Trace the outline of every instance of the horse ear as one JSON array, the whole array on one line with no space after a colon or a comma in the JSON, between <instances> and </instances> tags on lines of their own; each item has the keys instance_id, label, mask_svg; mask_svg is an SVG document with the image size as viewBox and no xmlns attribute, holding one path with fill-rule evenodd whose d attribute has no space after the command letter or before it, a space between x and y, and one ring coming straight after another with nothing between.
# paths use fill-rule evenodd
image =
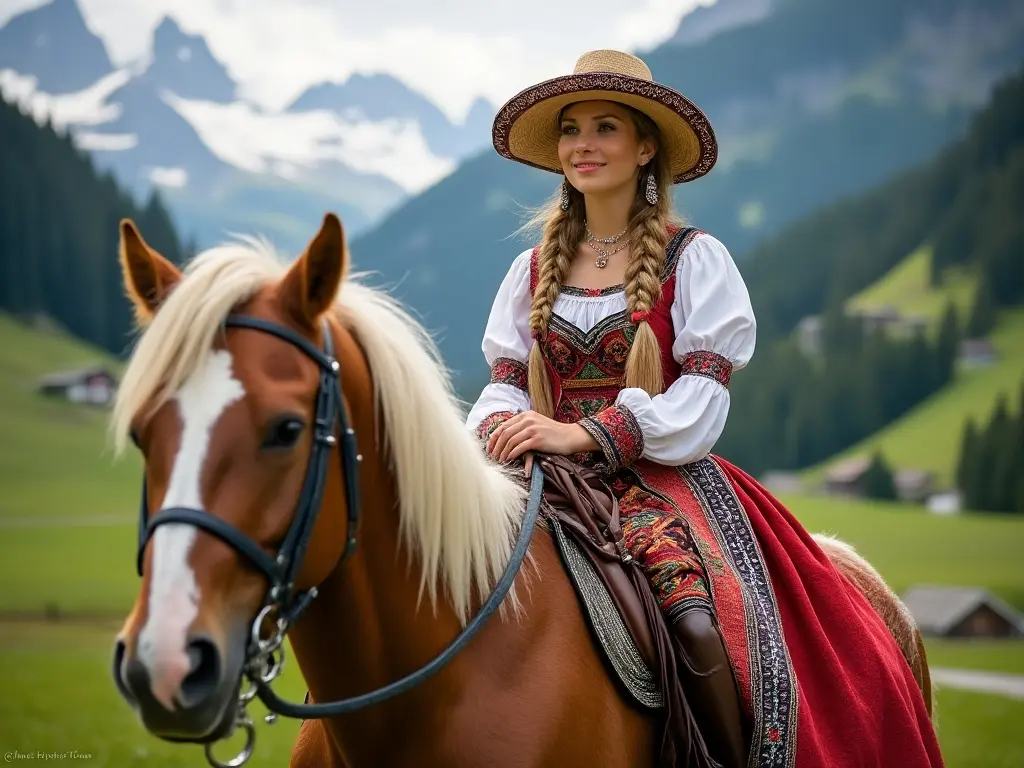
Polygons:
<instances>
[{"instance_id":1,"label":"horse ear","mask_svg":"<svg viewBox=\"0 0 1024 768\"><path fill-rule=\"evenodd\" d=\"M132 221L126 218L121 221L119 255L126 291L135 308L136 316L140 322L145 323L152 319L158 309L173 288L181 278L181 273L178 268L147 244Z\"/></svg>"},{"instance_id":2,"label":"horse ear","mask_svg":"<svg viewBox=\"0 0 1024 768\"><path fill-rule=\"evenodd\" d=\"M343 227L338 217L332 213L327 213L318 232L282 280L280 294L286 309L295 320L305 327L313 327L322 314L330 308L349 269L349 255Z\"/></svg>"}]
</instances>

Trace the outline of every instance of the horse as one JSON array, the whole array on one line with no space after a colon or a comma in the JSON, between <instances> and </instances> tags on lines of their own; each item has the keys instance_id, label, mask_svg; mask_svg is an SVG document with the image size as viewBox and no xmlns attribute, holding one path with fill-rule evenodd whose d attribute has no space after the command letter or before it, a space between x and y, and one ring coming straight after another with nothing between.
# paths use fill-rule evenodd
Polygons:
<instances>
[{"instance_id":1,"label":"horse","mask_svg":"<svg viewBox=\"0 0 1024 768\"><path fill-rule=\"evenodd\" d=\"M114 642L113 675L118 691L151 734L171 742L215 743L238 727L245 671L255 669L264 700L278 664L284 632L308 690L309 707L344 701L411 679L400 693L340 714L303 719L291 758L291 768L380 766L593 766L628 768L651 765L658 748L655 715L629 701L611 678L547 528L523 530L532 495L519 470L493 462L470 430L432 336L395 300L353 276L346 236L339 218L329 212L299 257L289 263L262 240L247 238L206 250L180 269L152 248L130 220L121 221L119 257L126 290L141 331L118 390L109 425L118 453L133 441L144 457L138 596ZM866 561L839 540L821 539L827 553L883 614L931 702L920 636L898 599ZM454 655L428 676L412 679L470 625L502 576L522 536L530 545L498 609ZM299 717L299 705L276 709Z\"/></svg>"}]
</instances>

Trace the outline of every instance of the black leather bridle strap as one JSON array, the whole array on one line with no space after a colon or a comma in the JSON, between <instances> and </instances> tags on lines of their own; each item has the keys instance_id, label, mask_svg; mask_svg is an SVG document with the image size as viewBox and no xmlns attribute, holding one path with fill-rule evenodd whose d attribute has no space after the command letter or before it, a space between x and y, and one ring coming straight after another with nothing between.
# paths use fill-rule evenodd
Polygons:
<instances>
[{"instance_id":1,"label":"black leather bridle strap","mask_svg":"<svg viewBox=\"0 0 1024 768\"><path fill-rule=\"evenodd\" d=\"M336 375L340 370L340 366L334 358L331 339L329 331L325 324L324 332L325 350L320 350L305 338L287 327L259 318L243 315L229 315L225 320L225 327L249 328L262 331L278 337L298 347L324 369L333 371Z\"/></svg>"},{"instance_id":2,"label":"black leather bridle strap","mask_svg":"<svg viewBox=\"0 0 1024 768\"><path fill-rule=\"evenodd\" d=\"M275 558L268 554L235 527L218 517L196 509L175 507L161 510L159 515L152 520L148 526L147 538L158 526L173 523L180 523L193 525L210 533L241 552L251 563L265 575L272 584L277 582L282 576L282 569ZM140 558L144 549L140 553Z\"/></svg>"},{"instance_id":3,"label":"black leather bridle strap","mask_svg":"<svg viewBox=\"0 0 1024 768\"><path fill-rule=\"evenodd\" d=\"M333 432L335 422L339 424L342 443L339 453L346 487L346 502L348 517L348 538L342 562L355 551L359 504L358 465L360 460L355 434L350 426L341 390L340 375L340 364L334 356L333 342L328 325L324 327L324 350L320 350L303 337L287 328L263 319L241 315L230 315L224 323L229 327L248 328L263 331L296 345L322 367L315 428L317 436L304 490L311 497L300 499L298 510L310 509L311 500L315 502L315 509L319 510L322 498L324 478L317 464L319 455L336 444ZM295 535L295 541L286 541L282 547L283 552L291 552L290 545L302 550L297 555L296 560L300 560L306 549L308 535L301 533L297 524L290 533ZM327 467L322 467L324 475Z\"/></svg>"}]
</instances>

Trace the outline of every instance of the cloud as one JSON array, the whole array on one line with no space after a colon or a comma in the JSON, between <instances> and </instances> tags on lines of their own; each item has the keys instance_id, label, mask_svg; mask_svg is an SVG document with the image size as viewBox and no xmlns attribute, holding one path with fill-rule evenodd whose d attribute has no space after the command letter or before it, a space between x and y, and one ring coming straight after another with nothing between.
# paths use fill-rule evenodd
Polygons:
<instances>
[{"instance_id":1,"label":"cloud","mask_svg":"<svg viewBox=\"0 0 1024 768\"><path fill-rule=\"evenodd\" d=\"M240 85L243 96L267 109L278 109L311 84L324 80L341 81L354 72L386 72L425 94L454 120L461 121L473 100L481 95L499 105L529 83L568 72L582 51L610 46L625 50L652 47L672 35L684 13L709 0L589 0L585 5L569 0L519 0L512 6L468 0L377 0L371 3L338 3L333 0L165 0L79 0L90 28L103 38L114 61L121 65L146 56L153 30L164 15L171 15L187 33L203 35L216 55ZM0 0L0 24L16 11L40 4L38 0Z\"/></svg>"},{"instance_id":2,"label":"cloud","mask_svg":"<svg viewBox=\"0 0 1024 768\"><path fill-rule=\"evenodd\" d=\"M39 122L47 115L56 128L62 129L70 125L100 125L116 119L120 113L119 107L104 103L108 96L128 81L130 74L127 70L119 70L103 78L84 90L70 94L52 95L38 91L38 80L34 77L20 74L10 69L0 70L0 90L6 98L17 103Z\"/></svg>"},{"instance_id":3,"label":"cloud","mask_svg":"<svg viewBox=\"0 0 1024 768\"><path fill-rule=\"evenodd\" d=\"M261 112L248 104L238 102L228 105L183 99L166 92L162 97L196 129L206 146L223 161L253 172L271 172L291 177L328 160L336 160L356 171L383 175L411 193L418 192L452 171L453 162L432 155L416 123L409 121L372 122L363 120L347 120L325 110L298 114Z\"/></svg>"},{"instance_id":4,"label":"cloud","mask_svg":"<svg viewBox=\"0 0 1024 768\"><path fill-rule=\"evenodd\" d=\"M88 151L125 151L135 148L138 144L138 136L134 134L111 134L76 130L74 134L74 143L80 149Z\"/></svg>"},{"instance_id":5,"label":"cloud","mask_svg":"<svg viewBox=\"0 0 1024 768\"><path fill-rule=\"evenodd\" d=\"M148 169L148 178L155 184L162 186L173 188L183 188L187 183L188 175L184 168L176 167L165 167L159 166Z\"/></svg>"}]
</instances>

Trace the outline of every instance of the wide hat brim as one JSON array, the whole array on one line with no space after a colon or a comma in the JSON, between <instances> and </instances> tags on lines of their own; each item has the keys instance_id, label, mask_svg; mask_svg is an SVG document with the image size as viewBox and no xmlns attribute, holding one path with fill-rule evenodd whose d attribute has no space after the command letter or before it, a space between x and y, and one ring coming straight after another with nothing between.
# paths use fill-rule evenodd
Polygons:
<instances>
[{"instance_id":1,"label":"wide hat brim","mask_svg":"<svg viewBox=\"0 0 1024 768\"><path fill-rule=\"evenodd\" d=\"M653 81L616 72L591 71L557 77L527 88L508 101L498 112L493 123L492 138L495 149L501 156L534 167L561 174L563 170L557 152L560 133L557 116L564 107L575 102L594 100L614 101L634 108L644 113L656 122L662 135L662 151L667 151L673 184L691 181L708 173L718 159L717 140L707 117L698 107L677 91Z\"/></svg>"}]
</instances>

